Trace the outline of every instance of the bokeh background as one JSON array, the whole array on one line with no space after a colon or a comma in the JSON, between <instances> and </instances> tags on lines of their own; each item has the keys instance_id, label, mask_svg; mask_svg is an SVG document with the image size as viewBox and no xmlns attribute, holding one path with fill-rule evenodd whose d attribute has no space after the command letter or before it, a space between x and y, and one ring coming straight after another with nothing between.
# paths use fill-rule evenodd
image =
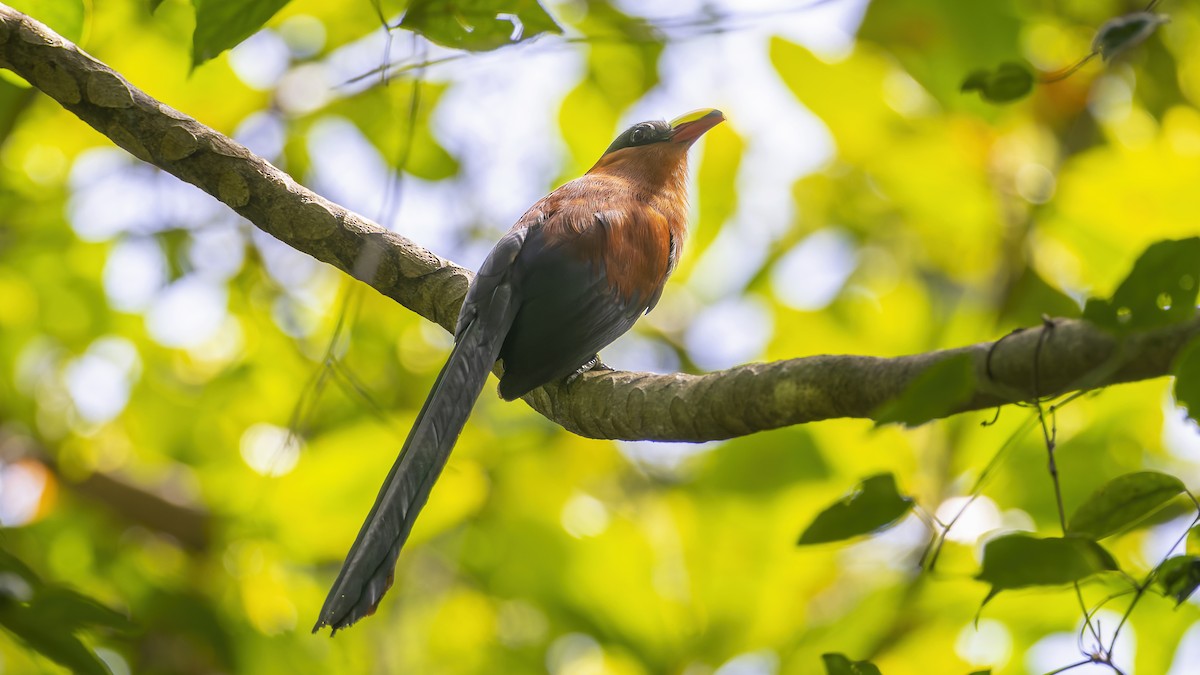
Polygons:
<instances>
[{"instance_id":1,"label":"bokeh background","mask_svg":"<svg viewBox=\"0 0 1200 675\"><path fill-rule=\"evenodd\" d=\"M838 420L703 445L601 442L579 438L486 390L400 561L395 584L377 615L332 639L308 635L326 591L451 344L444 331L253 228L215 200L126 154L47 98L11 79L0 82L0 543L40 574L128 614L139 627L132 635L83 634L115 673L490 673L752 675L819 672L825 651L872 659L886 673L1044 672L1080 660L1074 591L1008 592L979 609L988 587L974 579L981 542L1000 529L1058 533L1042 438L1021 408L951 418L909 431ZM544 3L564 32L485 53L462 53L380 25L403 11L403 2L294 0L241 46L192 69L192 4L167 0L152 15L145 0L95 0L46 19L153 96L235 138L320 193L467 267L476 267L497 238L538 196L587 169L625 124L718 106L730 118L693 150L693 225L682 263L655 312L603 354L617 369L703 372L748 362L826 353L899 355L990 340L1047 315L1076 316L1083 298L1109 293L1149 242L1195 233L1200 172L1200 10L1172 0L1157 8L1172 18L1145 43L1110 64L1099 60L1011 105L996 106L958 88L967 73L1017 59L1053 72L1088 54L1097 26L1140 5L1112 0L919 0L791 2L582 0ZM1073 402L1057 415L1059 469L1068 509L1110 477L1149 466L1200 484L1200 438L1160 380L1118 387ZM867 475L889 470L926 513L951 518L992 455L1009 447L983 492L955 527L935 573L918 569L930 532L916 515L884 534L849 546L795 547L811 517ZM1128 672L1186 674L1200 661L1200 610L1148 594L1122 635L1115 658ZM1169 519L1109 543L1126 569L1145 572L1162 558L1190 520ZM57 666L0 632L0 673L54 672ZM1097 616L1115 626L1125 605L1116 599ZM1088 589L1096 601L1117 586Z\"/></svg>"}]
</instances>

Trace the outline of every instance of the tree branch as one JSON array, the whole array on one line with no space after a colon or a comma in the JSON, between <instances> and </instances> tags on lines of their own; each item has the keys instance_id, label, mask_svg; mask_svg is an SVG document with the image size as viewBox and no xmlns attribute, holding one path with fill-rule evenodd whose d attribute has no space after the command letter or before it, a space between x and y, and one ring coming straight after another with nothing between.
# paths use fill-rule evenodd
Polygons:
<instances>
[{"instance_id":1,"label":"tree branch","mask_svg":"<svg viewBox=\"0 0 1200 675\"><path fill-rule=\"evenodd\" d=\"M954 411L961 412L1168 374L1173 358L1200 330L1200 317L1187 322L1120 339L1081 321L1067 320L1015 334L1001 341L905 357L821 356L742 366L701 376L616 372L588 373L571 384L550 384L524 398L534 409L574 433L596 438L696 441L722 439L790 425L834 418L872 418L882 404L903 392L918 374L935 364L965 352L973 361L978 384L973 396ZM206 191L266 232L294 248L334 266L426 318L451 331L472 273L316 194L231 139L148 96L112 70L29 17L0 4L0 66L12 70L128 152Z\"/></svg>"}]
</instances>

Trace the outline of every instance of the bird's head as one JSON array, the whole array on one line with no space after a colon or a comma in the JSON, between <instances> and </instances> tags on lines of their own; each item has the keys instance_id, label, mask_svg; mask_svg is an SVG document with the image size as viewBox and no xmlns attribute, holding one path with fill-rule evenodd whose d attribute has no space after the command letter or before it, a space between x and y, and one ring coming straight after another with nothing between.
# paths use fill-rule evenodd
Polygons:
<instances>
[{"instance_id":1,"label":"bird's head","mask_svg":"<svg viewBox=\"0 0 1200 675\"><path fill-rule=\"evenodd\" d=\"M693 143L708 130L725 120L723 113L715 109L701 109L684 114L669 123L660 120L641 122L630 127L616 138L589 172L620 173L652 182L685 172L687 152Z\"/></svg>"}]
</instances>

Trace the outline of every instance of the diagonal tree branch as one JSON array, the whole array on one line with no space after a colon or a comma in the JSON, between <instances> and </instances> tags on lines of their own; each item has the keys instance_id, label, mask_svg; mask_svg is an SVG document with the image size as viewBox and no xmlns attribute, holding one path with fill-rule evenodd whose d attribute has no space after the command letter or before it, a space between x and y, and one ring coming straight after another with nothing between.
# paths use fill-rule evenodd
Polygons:
<instances>
[{"instance_id":1,"label":"diagonal tree branch","mask_svg":"<svg viewBox=\"0 0 1200 675\"><path fill-rule=\"evenodd\" d=\"M570 431L593 438L699 441L722 439L795 424L835 418L872 418L881 404L899 395L928 367L964 353L970 356L979 382L971 398L955 409L954 413L1166 375L1177 352L1200 332L1200 318L1120 340L1082 321L1062 320L1010 336L1001 341L904 357L820 356L742 366L701 376L616 372L589 373L570 384L551 384L526 396L531 407ZM314 193L233 140L150 97L112 70L31 18L0 3L0 66L12 70L131 154L205 190L270 235L358 279L411 310L451 331L472 273Z\"/></svg>"}]
</instances>

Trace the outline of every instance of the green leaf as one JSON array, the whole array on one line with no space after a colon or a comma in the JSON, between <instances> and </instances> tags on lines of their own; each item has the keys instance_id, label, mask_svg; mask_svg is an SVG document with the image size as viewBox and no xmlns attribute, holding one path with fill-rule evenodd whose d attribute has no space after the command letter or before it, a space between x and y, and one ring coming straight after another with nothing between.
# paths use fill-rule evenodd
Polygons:
<instances>
[{"instance_id":1,"label":"green leaf","mask_svg":"<svg viewBox=\"0 0 1200 675\"><path fill-rule=\"evenodd\" d=\"M1175 377L1174 396L1177 403L1186 407L1190 418L1196 421L1200 421L1200 338L1194 338L1184 348L1176 358L1172 368L1172 373Z\"/></svg>"},{"instance_id":2,"label":"green leaf","mask_svg":"<svg viewBox=\"0 0 1200 675\"><path fill-rule=\"evenodd\" d=\"M5 573L10 573L16 575L35 588L40 587L41 582L36 573L21 560L4 549L0 548L0 572Z\"/></svg>"},{"instance_id":3,"label":"green leaf","mask_svg":"<svg viewBox=\"0 0 1200 675\"><path fill-rule=\"evenodd\" d=\"M1092 298L1087 301L1083 315L1085 319L1103 328L1119 333L1158 327L1187 320L1195 315L1197 290L1200 285L1200 236L1186 239L1160 241L1147 248L1134 264L1132 271L1120 285L1109 300Z\"/></svg>"},{"instance_id":4,"label":"green leaf","mask_svg":"<svg viewBox=\"0 0 1200 675\"><path fill-rule=\"evenodd\" d=\"M6 629L35 651L78 674L87 675L108 675L109 671L102 661L71 632L57 623L54 617L39 611L36 604L26 605L13 602L2 602L0 606L0 625Z\"/></svg>"},{"instance_id":5,"label":"green leaf","mask_svg":"<svg viewBox=\"0 0 1200 675\"><path fill-rule=\"evenodd\" d=\"M987 69L978 69L969 73L964 79L961 85L961 91L966 92L966 91L983 90L986 86L991 75L991 71Z\"/></svg>"},{"instance_id":6,"label":"green leaf","mask_svg":"<svg viewBox=\"0 0 1200 675\"><path fill-rule=\"evenodd\" d=\"M109 672L107 667L75 634L80 628L101 627L128 633L136 626L125 616L80 593L60 586L43 584L32 570L20 560L6 551L0 550L0 625L16 636L30 648L76 673L105 674Z\"/></svg>"},{"instance_id":7,"label":"green leaf","mask_svg":"<svg viewBox=\"0 0 1200 675\"><path fill-rule=\"evenodd\" d=\"M1103 24L1097 32L1093 42L1093 51L1100 53L1103 59L1107 61L1140 44L1153 34L1159 25L1167 22L1167 16L1145 11L1139 11L1111 19Z\"/></svg>"},{"instance_id":8,"label":"green leaf","mask_svg":"<svg viewBox=\"0 0 1200 675\"><path fill-rule=\"evenodd\" d=\"M1156 580L1163 589L1165 594L1176 599L1178 606L1188 599L1200 585L1200 557L1191 555L1173 557L1165 561L1159 568Z\"/></svg>"},{"instance_id":9,"label":"green leaf","mask_svg":"<svg viewBox=\"0 0 1200 675\"><path fill-rule=\"evenodd\" d=\"M1200 525L1197 525L1190 530L1186 542L1186 553L1193 555L1200 555Z\"/></svg>"},{"instance_id":10,"label":"green leaf","mask_svg":"<svg viewBox=\"0 0 1200 675\"><path fill-rule=\"evenodd\" d=\"M828 507L818 515L799 538L798 545L819 544L842 540L876 531L895 523L911 509L913 502L912 498L899 495L894 477L890 472L869 477L860 482L850 494Z\"/></svg>"},{"instance_id":11,"label":"green leaf","mask_svg":"<svg viewBox=\"0 0 1200 675\"><path fill-rule=\"evenodd\" d=\"M149 8L151 13L154 13L162 3L164 0L148 0Z\"/></svg>"},{"instance_id":12,"label":"green leaf","mask_svg":"<svg viewBox=\"0 0 1200 675\"><path fill-rule=\"evenodd\" d=\"M1075 300L1043 279L1031 265L1023 268L1018 277L1009 284L1008 291L1003 299L999 312L1000 321L1005 325L1018 326L1040 325L1043 316L1078 318L1081 313L1081 307Z\"/></svg>"},{"instance_id":13,"label":"green leaf","mask_svg":"<svg viewBox=\"0 0 1200 675\"><path fill-rule=\"evenodd\" d=\"M880 669L868 661L853 661L841 653L828 653L821 655L827 675L881 675Z\"/></svg>"},{"instance_id":14,"label":"green leaf","mask_svg":"<svg viewBox=\"0 0 1200 675\"><path fill-rule=\"evenodd\" d=\"M420 34L433 42L443 46L471 51L488 51L547 33L560 34L562 29L536 0L414 0L404 14L399 26Z\"/></svg>"},{"instance_id":15,"label":"green leaf","mask_svg":"<svg viewBox=\"0 0 1200 675\"><path fill-rule=\"evenodd\" d=\"M287 0L192 0L196 10L196 25L193 35L193 68L197 67L228 49L232 48L256 32L289 1Z\"/></svg>"},{"instance_id":16,"label":"green leaf","mask_svg":"<svg viewBox=\"0 0 1200 675\"><path fill-rule=\"evenodd\" d=\"M5 0L7 4L18 11L28 15L47 25L64 38L73 42L78 42L83 34L86 12L83 0Z\"/></svg>"},{"instance_id":17,"label":"green leaf","mask_svg":"<svg viewBox=\"0 0 1200 675\"><path fill-rule=\"evenodd\" d=\"M1098 572L1118 569L1116 562L1108 552L1095 541L1083 537L1071 536L1063 538L1037 538L1026 533L1013 533L994 538L985 545L982 568L977 578L992 585L985 603L1001 591L1035 586L1058 585L1078 581Z\"/></svg>"},{"instance_id":18,"label":"green leaf","mask_svg":"<svg viewBox=\"0 0 1200 675\"><path fill-rule=\"evenodd\" d=\"M1032 72L1023 64L1012 62L1001 63L993 72L983 69L973 71L965 77L960 88L963 92L978 91L983 99L993 103L1008 103L1024 97L1032 91L1034 80Z\"/></svg>"},{"instance_id":19,"label":"green leaf","mask_svg":"<svg viewBox=\"0 0 1200 675\"><path fill-rule=\"evenodd\" d=\"M37 594L35 602L39 612L62 630L73 631L80 628L95 627L102 627L128 633L137 627L126 616L105 606L93 599L63 587L48 587Z\"/></svg>"},{"instance_id":20,"label":"green leaf","mask_svg":"<svg viewBox=\"0 0 1200 675\"><path fill-rule=\"evenodd\" d=\"M874 416L877 426L890 423L901 423L909 427L916 426L952 413L969 400L974 390L976 381L972 359L969 354L963 353L937 363L927 369L915 378L901 395L881 406Z\"/></svg>"},{"instance_id":21,"label":"green leaf","mask_svg":"<svg viewBox=\"0 0 1200 675\"><path fill-rule=\"evenodd\" d=\"M1068 534L1087 537L1098 540L1126 529L1142 521L1166 505L1171 499L1185 491L1185 485L1177 477L1157 472L1147 471L1126 474L1113 479L1095 491L1075 512L1070 519L1067 530Z\"/></svg>"}]
</instances>

